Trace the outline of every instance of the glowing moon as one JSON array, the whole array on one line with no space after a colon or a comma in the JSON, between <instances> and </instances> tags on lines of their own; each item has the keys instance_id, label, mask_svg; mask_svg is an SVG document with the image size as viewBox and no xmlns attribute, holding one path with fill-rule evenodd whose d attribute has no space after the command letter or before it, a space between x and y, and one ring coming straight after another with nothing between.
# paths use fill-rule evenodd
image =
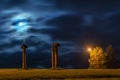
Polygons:
<instances>
[{"instance_id":1,"label":"glowing moon","mask_svg":"<svg viewBox=\"0 0 120 80\"><path fill-rule=\"evenodd\" d=\"M11 20L11 24L10 29L15 31L14 37L18 37L16 38L21 37L20 40L22 38L23 39L27 37L28 37L29 33L28 35L28 31L31 27L30 23L31 25L30 18L33 17L29 14L26 14L22 13L24 14L20 14L13 16L13 18Z\"/></svg>"},{"instance_id":2,"label":"glowing moon","mask_svg":"<svg viewBox=\"0 0 120 80\"><path fill-rule=\"evenodd\" d=\"M14 16L11 20L12 24L11 25L12 29L17 31L18 32L22 32L27 31L30 27L29 23L30 25L29 18L31 17L26 14L21 14Z\"/></svg>"}]
</instances>

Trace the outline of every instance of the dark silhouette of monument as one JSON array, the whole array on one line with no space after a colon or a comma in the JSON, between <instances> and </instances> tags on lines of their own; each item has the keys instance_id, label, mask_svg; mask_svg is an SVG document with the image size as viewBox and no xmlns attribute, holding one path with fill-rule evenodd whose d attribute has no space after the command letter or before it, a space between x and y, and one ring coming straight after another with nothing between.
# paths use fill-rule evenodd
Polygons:
<instances>
[{"instance_id":1,"label":"dark silhouette of monument","mask_svg":"<svg viewBox=\"0 0 120 80\"><path fill-rule=\"evenodd\" d=\"M53 43L52 48L52 69L57 69L58 65L58 47L61 45L57 43Z\"/></svg>"},{"instance_id":2,"label":"dark silhouette of monument","mask_svg":"<svg viewBox=\"0 0 120 80\"><path fill-rule=\"evenodd\" d=\"M21 46L22 50L22 69L26 69L27 68L26 59L26 51L27 45L24 44Z\"/></svg>"}]
</instances>

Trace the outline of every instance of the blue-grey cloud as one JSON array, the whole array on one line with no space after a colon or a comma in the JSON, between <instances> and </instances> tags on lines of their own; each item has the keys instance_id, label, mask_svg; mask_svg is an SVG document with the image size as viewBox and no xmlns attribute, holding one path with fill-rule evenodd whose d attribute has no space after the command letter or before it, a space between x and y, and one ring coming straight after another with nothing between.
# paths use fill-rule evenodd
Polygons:
<instances>
[{"instance_id":1,"label":"blue-grey cloud","mask_svg":"<svg viewBox=\"0 0 120 80\"><path fill-rule=\"evenodd\" d=\"M61 59L62 57L63 63L60 63L61 66L75 68L82 67L86 67L87 63L87 56L83 54L85 46L89 44L97 45L98 44L105 44L103 45L110 44L110 43L119 48L118 41L119 43L119 39L118 37L120 33L119 32L119 18L120 13L119 9L120 7L119 5L120 1L118 0L108 1L110 2L103 0L82 0L84 1L78 0L27 0L1 0L0 5L0 11L1 15L0 16L0 37L1 41L0 46L0 52L1 56L6 56L6 54L11 54L12 57L20 56L21 50L20 48L23 43L24 38L26 40L25 41L28 46L28 53L31 55L27 55L30 62L28 62L29 66L35 67L36 66L40 67L38 66L50 67L48 64L50 64L51 48L52 43L54 42L58 42L62 45L59 48L59 55ZM84 66L78 66L81 65L79 61L83 62L82 61L86 63L85 65L81 64ZM24 17L19 15L24 15L27 14L25 18ZM4 59L7 59L7 57L4 57L0 60ZM10 64L14 58L8 58L11 59L11 60ZM17 64L21 62L16 62ZM0 63L3 64L1 61ZM62 64L67 64L65 65Z\"/></svg>"}]
</instances>

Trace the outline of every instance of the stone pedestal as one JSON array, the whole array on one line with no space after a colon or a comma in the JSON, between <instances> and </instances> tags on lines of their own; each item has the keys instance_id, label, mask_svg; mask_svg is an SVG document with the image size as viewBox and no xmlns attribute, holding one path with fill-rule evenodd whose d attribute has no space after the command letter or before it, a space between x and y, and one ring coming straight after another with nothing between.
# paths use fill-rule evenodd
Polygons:
<instances>
[{"instance_id":1,"label":"stone pedestal","mask_svg":"<svg viewBox=\"0 0 120 80\"><path fill-rule=\"evenodd\" d=\"M24 44L21 46L22 50L22 69L26 69L27 68L26 59L26 50L27 46Z\"/></svg>"},{"instance_id":2,"label":"stone pedestal","mask_svg":"<svg viewBox=\"0 0 120 80\"><path fill-rule=\"evenodd\" d=\"M58 43L54 43L52 46L52 69L57 69L58 65L58 48L59 44Z\"/></svg>"}]
</instances>

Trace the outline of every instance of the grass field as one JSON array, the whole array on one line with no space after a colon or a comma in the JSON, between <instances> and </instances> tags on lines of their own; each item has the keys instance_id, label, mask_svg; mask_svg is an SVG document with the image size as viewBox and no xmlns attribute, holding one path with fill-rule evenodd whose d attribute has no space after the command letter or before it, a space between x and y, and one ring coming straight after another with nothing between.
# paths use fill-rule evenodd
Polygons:
<instances>
[{"instance_id":1,"label":"grass field","mask_svg":"<svg viewBox=\"0 0 120 80\"><path fill-rule=\"evenodd\" d=\"M120 80L120 69L63 69L59 70L43 69L30 69L26 70L18 69L0 69L0 80L45 80L52 79L50 80L56 79L54 80L58 79L73 80L73 79L76 80L109 80L107 79L112 80Z\"/></svg>"}]
</instances>

